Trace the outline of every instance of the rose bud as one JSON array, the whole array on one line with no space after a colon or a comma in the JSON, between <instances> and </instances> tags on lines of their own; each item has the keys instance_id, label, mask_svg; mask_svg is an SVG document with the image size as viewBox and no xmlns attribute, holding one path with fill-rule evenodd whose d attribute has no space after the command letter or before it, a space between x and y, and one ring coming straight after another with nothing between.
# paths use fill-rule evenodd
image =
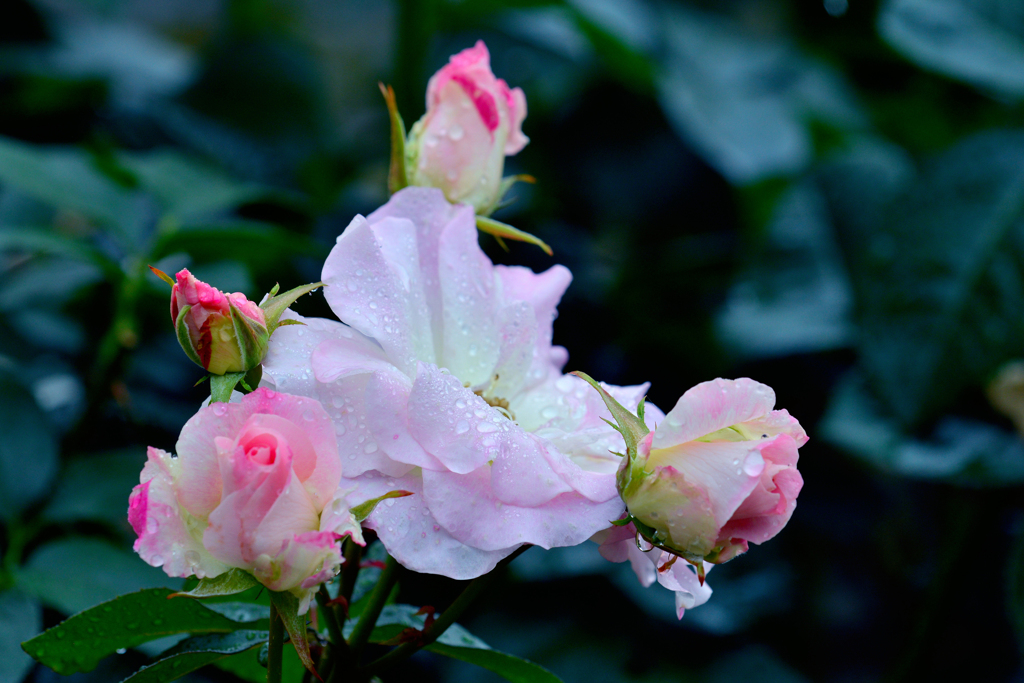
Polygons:
<instances>
[{"instance_id":1,"label":"rose bud","mask_svg":"<svg viewBox=\"0 0 1024 683\"><path fill-rule=\"evenodd\" d=\"M334 576L343 560L337 541L346 535L363 545L359 522L344 501L345 490L339 491L341 465L333 423L321 404L314 399L283 394L260 388L235 403L215 403L203 408L184 425L176 446L177 456L150 447L147 462L129 500L129 520L138 537L133 548L150 566L161 566L169 576L213 578L233 568L243 569L272 591L290 591L300 599L300 613L304 613L316 586Z\"/></svg>"},{"instance_id":2,"label":"rose bud","mask_svg":"<svg viewBox=\"0 0 1024 683\"><path fill-rule=\"evenodd\" d=\"M735 380L718 379L700 384L687 391L652 433L623 407L608 405L626 438L629 453L620 466L616 484L641 537L649 544L678 555L693 563L722 563L748 550L748 542L759 544L774 537L790 519L804 481L797 470L798 450L808 439L799 422L784 410L773 410L776 395L769 386L744 378ZM601 392L607 404L611 396Z\"/></svg>"},{"instance_id":3,"label":"rose bud","mask_svg":"<svg viewBox=\"0 0 1024 683\"><path fill-rule=\"evenodd\" d=\"M430 78L427 90L427 112L411 129L406 145L406 174L411 185L441 188L450 202L473 205L479 214L489 215L496 207L510 182L503 183L504 156L518 153L529 142L521 128L526 115L526 98L521 88L510 89L504 80L496 78L490 68L489 53L482 40L452 57L449 62Z\"/></svg>"},{"instance_id":4,"label":"rose bud","mask_svg":"<svg viewBox=\"0 0 1024 683\"><path fill-rule=\"evenodd\" d=\"M186 268L178 272L172 291L170 308L172 321L175 325L179 342L189 358L214 375L248 371L260 363L267 352L269 333L264 310L240 293L226 294L194 277Z\"/></svg>"}]
</instances>

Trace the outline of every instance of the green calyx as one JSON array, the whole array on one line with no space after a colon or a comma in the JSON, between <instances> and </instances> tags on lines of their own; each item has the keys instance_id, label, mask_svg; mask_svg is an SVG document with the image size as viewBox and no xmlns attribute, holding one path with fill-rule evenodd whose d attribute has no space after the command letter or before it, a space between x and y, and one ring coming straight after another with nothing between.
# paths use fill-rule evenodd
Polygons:
<instances>
[{"instance_id":1,"label":"green calyx","mask_svg":"<svg viewBox=\"0 0 1024 683\"><path fill-rule=\"evenodd\" d=\"M269 334L273 334L280 326L292 324L303 324L294 320L287 320L281 321L281 316L292 304L302 296L327 285L322 282L316 282L297 287L278 295L279 285L274 287L260 306L264 313Z\"/></svg>"}]
</instances>

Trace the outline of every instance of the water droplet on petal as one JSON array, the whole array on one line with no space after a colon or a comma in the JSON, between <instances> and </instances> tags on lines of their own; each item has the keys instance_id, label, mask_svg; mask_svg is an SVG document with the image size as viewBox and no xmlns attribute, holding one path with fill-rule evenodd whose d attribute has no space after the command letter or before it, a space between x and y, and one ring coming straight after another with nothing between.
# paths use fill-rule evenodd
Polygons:
<instances>
[{"instance_id":1,"label":"water droplet on petal","mask_svg":"<svg viewBox=\"0 0 1024 683\"><path fill-rule=\"evenodd\" d=\"M457 434L464 434L469 430L469 426L468 422L464 420L460 420L456 425L455 430Z\"/></svg>"},{"instance_id":2,"label":"water droplet on petal","mask_svg":"<svg viewBox=\"0 0 1024 683\"><path fill-rule=\"evenodd\" d=\"M212 405L212 410L215 415L223 417L227 412L227 405L222 402L217 402Z\"/></svg>"}]
</instances>

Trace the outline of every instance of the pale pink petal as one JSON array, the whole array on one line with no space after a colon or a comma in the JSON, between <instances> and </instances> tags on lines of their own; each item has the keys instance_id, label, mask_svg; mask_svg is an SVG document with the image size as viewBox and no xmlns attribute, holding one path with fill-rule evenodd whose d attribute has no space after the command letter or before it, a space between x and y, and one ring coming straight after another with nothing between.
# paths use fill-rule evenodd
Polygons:
<instances>
[{"instance_id":1,"label":"pale pink petal","mask_svg":"<svg viewBox=\"0 0 1024 683\"><path fill-rule=\"evenodd\" d=\"M775 405L775 393L770 387L746 378L728 380L720 378L699 384L685 392L655 432L653 448L660 449L701 438L719 430L767 415Z\"/></svg>"},{"instance_id":2,"label":"pale pink petal","mask_svg":"<svg viewBox=\"0 0 1024 683\"><path fill-rule=\"evenodd\" d=\"M426 451L410 433L409 402L413 384L406 376L396 372L377 372L370 376L364 393L367 410L366 425L373 445L367 444L362 451L379 447L391 460L411 466L433 469L445 469L438 459ZM390 468L384 469L376 467L378 471L386 472ZM405 472L396 472L399 476Z\"/></svg>"},{"instance_id":3,"label":"pale pink petal","mask_svg":"<svg viewBox=\"0 0 1024 683\"><path fill-rule=\"evenodd\" d=\"M319 530L333 533L340 537L349 537L360 546L366 545L360 524L352 513L347 497L354 492L354 488L345 488L339 487L334 496L325 508L321 516Z\"/></svg>"},{"instance_id":4,"label":"pale pink petal","mask_svg":"<svg viewBox=\"0 0 1024 683\"><path fill-rule=\"evenodd\" d=\"M257 579L272 591L290 591L298 588L309 589L335 576L342 561L337 535L330 532L311 531L295 534L279 543L275 553L260 555L254 564L253 572Z\"/></svg>"},{"instance_id":5,"label":"pale pink petal","mask_svg":"<svg viewBox=\"0 0 1024 683\"><path fill-rule=\"evenodd\" d=\"M510 128L504 151L506 155L514 155L523 149L530 140L522 131L522 126L527 114L527 105L525 95L521 88L517 87L509 90L508 104L510 123ZM504 85L504 81L500 82Z\"/></svg>"},{"instance_id":6,"label":"pale pink petal","mask_svg":"<svg viewBox=\"0 0 1024 683\"><path fill-rule=\"evenodd\" d=\"M710 585L705 581L702 586L695 571L690 564L663 552L661 557L658 561L659 568L656 574L659 584L675 592L677 618L682 619L686 609L691 609L705 603L710 599L712 592ZM704 562L705 572L709 572L713 565ZM670 561L671 565L665 568Z\"/></svg>"},{"instance_id":7,"label":"pale pink petal","mask_svg":"<svg viewBox=\"0 0 1024 683\"><path fill-rule=\"evenodd\" d=\"M497 314L500 307L496 297L496 278L493 265L479 247L477 230L472 212L469 208L444 228L439 243L439 274L443 306L442 319L444 346L437 365L447 368L465 384L475 386L493 380L492 371L499 356L500 342Z\"/></svg>"},{"instance_id":8,"label":"pale pink petal","mask_svg":"<svg viewBox=\"0 0 1024 683\"><path fill-rule=\"evenodd\" d=\"M537 325L535 314L531 305L526 302L519 301L499 309L497 316L497 325L500 342L499 353L492 372L492 377L481 388L484 396L508 399L516 394L525 384L536 354Z\"/></svg>"},{"instance_id":9,"label":"pale pink petal","mask_svg":"<svg viewBox=\"0 0 1024 683\"><path fill-rule=\"evenodd\" d=\"M147 462L140 477L141 483L133 491L129 500L129 518L138 537L133 548L151 566L162 567L169 576L184 577L195 575L201 578L217 576L229 568L213 557L189 531L190 514L180 507L175 497L174 480L180 473L180 462L169 453L150 447Z\"/></svg>"},{"instance_id":10,"label":"pale pink petal","mask_svg":"<svg viewBox=\"0 0 1024 683\"><path fill-rule=\"evenodd\" d=\"M495 550L528 543L546 548L577 545L608 525L610 520L618 518L625 508L619 498L596 504L575 492L563 493L539 507L525 507L506 504L495 497L490 485L490 466L484 466L473 472L461 475L448 472L423 472L424 499L439 522L453 537L469 545L486 550Z\"/></svg>"},{"instance_id":11,"label":"pale pink petal","mask_svg":"<svg viewBox=\"0 0 1024 683\"><path fill-rule=\"evenodd\" d=\"M774 537L788 522L796 506L796 500L804 481L795 466L797 443L787 434L780 434L762 450L768 465L760 480L758 487L737 511L721 531L721 539L731 538L740 539L760 544Z\"/></svg>"},{"instance_id":12,"label":"pale pink petal","mask_svg":"<svg viewBox=\"0 0 1024 683\"><path fill-rule=\"evenodd\" d=\"M475 578L492 570L499 561L515 550L516 546L492 551L488 551L459 542L440 526L427 507L422 495L422 483L419 477L412 475L401 478L388 478L368 473L353 482L357 490L348 497L349 504L354 505L392 490L406 490L415 494L404 498L384 500L364 523L367 528L374 529L390 554L405 567L418 572L442 575L461 580Z\"/></svg>"},{"instance_id":13,"label":"pale pink petal","mask_svg":"<svg viewBox=\"0 0 1024 683\"><path fill-rule=\"evenodd\" d=\"M258 555L263 553L274 555L279 552L282 543L298 533L319 530L320 523L319 512L313 505L305 489L293 474L291 481L279 494L256 528L251 541L252 552Z\"/></svg>"},{"instance_id":14,"label":"pale pink petal","mask_svg":"<svg viewBox=\"0 0 1024 683\"><path fill-rule=\"evenodd\" d=\"M326 340L359 334L340 322L322 318L305 318L288 310L281 318L296 320L304 324L279 327L271 337L268 353L264 360L262 385L291 394L309 396L323 400L318 393L317 381L314 374L311 359L315 349Z\"/></svg>"},{"instance_id":15,"label":"pale pink petal","mask_svg":"<svg viewBox=\"0 0 1024 683\"><path fill-rule=\"evenodd\" d=\"M420 363L409 399L409 434L446 468L454 472L464 473L474 470L499 454L499 437L511 428L510 420L462 385L458 378L431 365Z\"/></svg>"},{"instance_id":16,"label":"pale pink petal","mask_svg":"<svg viewBox=\"0 0 1024 683\"><path fill-rule=\"evenodd\" d=\"M429 327L429 317L425 313L426 302L420 289L405 265L389 261L370 224L358 215L340 236L324 265L322 279L326 284L325 297L335 314L342 320L379 343L393 364L409 375L413 374L418 353L424 353L428 358L434 355L432 333ZM383 221L389 236L404 243L393 250L406 256L405 264L416 263L416 228L412 222L390 218Z\"/></svg>"}]
</instances>

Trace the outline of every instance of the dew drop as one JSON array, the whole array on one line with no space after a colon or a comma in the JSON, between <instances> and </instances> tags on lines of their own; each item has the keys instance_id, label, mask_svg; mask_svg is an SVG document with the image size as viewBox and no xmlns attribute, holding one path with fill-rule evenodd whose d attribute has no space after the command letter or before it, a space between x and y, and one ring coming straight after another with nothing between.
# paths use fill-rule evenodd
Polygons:
<instances>
[{"instance_id":1,"label":"dew drop","mask_svg":"<svg viewBox=\"0 0 1024 683\"><path fill-rule=\"evenodd\" d=\"M462 434L466 433L469 429L469 423L465 420L460 420L456 425L455 430L457 434Z\"/></svg>"},{"instance_id":2,"label":"dew drop","mask_svg":"<svg viewBox=\"0 0 1024 683\"><path fill-rule=\"evenodd\" d=\"M464 135L464 131L462 127L457 124L454 124L449 132L449 136L451 140L456 141L462 139Z\"/></svg>"},{"instance_id":3,"label":"dew drop","mask_svg":"<svg viewBox=\"0 0 1024 683\"><path fill-rule=\"evenodd\" d=\"M226 415L227 411L227 407L225 403L221 402L217 402L213 404L212 409L213 413L218 416L222 416Z\"/></svg>"},{"instance_id":4,"label":"dew drop","mask_svg":"<svg viewBox=\"0 0 1024 683\"><path fill-rule=\"evenodd\" d=\"M498 430L497 426L490 422L481 422L477 424L476 428L478 432L485 433L493 432Z\"/></svg>"},{"instance_id":5,"label":"dew drop","mask_svg":"<svg viewBox=\"0 0 1024 683\"><path fill-rule=\"evenodd\" d=\"M541 410L541 415L545 420L549 420L554 418L557 416L558 412L556 408L552 406L548 406Z\"/></svg>"},{"instance_id":6,"label":"dew drop","mask_svg":"<svg viewBox=\"0 0 1024 683\"><path fill-rule=\"evenodd\" d=\"M377 451L379 446L374 442L368 442L363 449L366 454L371 454Z\"/></svg>"}]
</instances>

